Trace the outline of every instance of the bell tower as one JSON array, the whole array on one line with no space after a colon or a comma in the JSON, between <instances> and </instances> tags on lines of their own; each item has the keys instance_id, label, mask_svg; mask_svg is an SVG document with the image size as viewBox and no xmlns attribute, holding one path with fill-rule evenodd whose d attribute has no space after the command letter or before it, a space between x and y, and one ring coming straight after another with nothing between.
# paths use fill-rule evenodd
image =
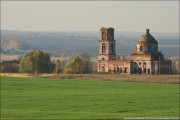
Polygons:
<instances>
[{"instance_id":1,"label":"bell tower","mask_svg":"<svg viewBox=\"0 0 180 120\"><path fill-rule=\"evenodd\" d=\"M115 60L116 59L115 46L114 33L114 29L112 28L108 28L102 27L100 30L100 34L98 53L98 60L103 61Z\"/></svg>"}]
</instances>

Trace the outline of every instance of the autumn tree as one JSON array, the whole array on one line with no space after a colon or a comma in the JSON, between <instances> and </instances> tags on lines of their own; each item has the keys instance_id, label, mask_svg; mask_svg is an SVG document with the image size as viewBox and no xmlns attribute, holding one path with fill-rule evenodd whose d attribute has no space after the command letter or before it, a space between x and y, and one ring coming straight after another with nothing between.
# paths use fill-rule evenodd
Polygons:
<instances>
[{"instance_id":1,"label":"autumn tree","mask_svg":"<svg viewBox=\"0 0 180 120\"><path fill-rule=\"evenodd\" d=\"M91 73L92 71L92 64L91 59L88 53L84 53L80 55L81 60L82 58L84 69L83 73Z\"/></svg>"},{"instance_id":2,"label":"autumn tree","mask_svg":"<svg viewBox=\"0 0 180 120\"><path fill-rule=\"evenodd\" d=\"M97 61L93 61L95 62L92 62L92 73L97 73Z\"/></svg>"},{"instance_id":3,"label":"autumn tree","mask_svg":"<svg viewBox=\"0 0 180 120\"><path fill-rule=\"evenodd\" d=\"M20 67L20 72L27 73L47 73L51 72L52 67L52 63L51 63L49 54L39 50L34 50L32 51L27 53L23 55L23 57L21 59L19 69Z\"/></svg>"},{"instance_id":4,"label":"autumn tree","mask_svg":"<svg viewBox=\"0 0 180 120\"><path fill-rule=\"evenodd\" d=\"M19 72L19 60L13 60L11 61L3 61L1 64L1 71L0 72L12 73L16 73Z\"/></svg>"},{"instance_id":5,"label":"autumn tree","mask_svg":"<svg viewBox=\"0 0 180 120\"><path fill-rule=\"evenodd\" d=\"M87 53L84 53L80 55L81 56L71 58L67 63L65 66L64 71L64 73L69 74L78 74L91 73L92 71L92 63L90 57Z\"/></svg>"},{"instance_id":6,"label":"autumn tree","mask_svg":"<svg viewBox=\"0 0 180 120\"><path fill-rule=\"evenodd\" d=\"M61 70L61 63L59 59L58 58L55 62L55 66L54 73L59 73Z\"/></svg>"},{"instance_id":7,"label":"autumn tree","mask_svg":"<svg viewBox=\"0 0 180 120\"><path fill-rule=\"evenodd\" d=\"M83 73L84 70L83 61L80 57L73 57L72 59L71 57L65 66L64 71L65 74L78 74Z\"/></svg>"}]
</instances>

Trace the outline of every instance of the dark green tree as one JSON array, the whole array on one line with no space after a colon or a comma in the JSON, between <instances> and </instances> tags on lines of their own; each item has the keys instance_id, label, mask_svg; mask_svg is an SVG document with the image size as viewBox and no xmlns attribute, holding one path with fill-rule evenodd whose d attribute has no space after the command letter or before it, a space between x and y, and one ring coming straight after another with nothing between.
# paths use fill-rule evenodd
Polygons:
<instances>
[{"instance_id":1,"label":"dark green tree","mask_svg":"<svg viewBox=\"0 0 180 120\"><path fill-rule=\"evenodd\" d=\"M27 73L50 73L52 69L52 64L50 60L50 57L48 53L44 53L43 51L38 50L34 50L25 54L24 55L21 59L19 69L20 67L20 72Z\"/></svg>"},{"instance_id":2,"label":"dark green tree","mask_svg":"<svg viewBox=\"0 0 180 120\"><path fill-rule=\"evenodd\" d=\"M19 72L19 64L17 63L13 63L12 66L12 72L17 73Z\"/></svg>"}]
</instances>

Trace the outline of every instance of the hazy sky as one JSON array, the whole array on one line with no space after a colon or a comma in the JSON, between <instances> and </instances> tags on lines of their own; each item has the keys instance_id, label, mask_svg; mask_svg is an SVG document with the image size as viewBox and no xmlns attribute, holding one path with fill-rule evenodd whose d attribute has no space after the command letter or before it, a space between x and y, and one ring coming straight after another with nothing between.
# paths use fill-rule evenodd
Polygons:
<instances>
[{"instance_id":1,"label":"hazy sky","mask_svg":"<svg viewBox=\"0 0 180 120\"><path fill-rule=\"evenodd\" d=\"M115 28L116 31L135 31L144 32L147 27L154 32L174 32L179 33L179 1L118 1L88 1L84 2L80 1L45 1L1 1L1 29L18 30L31 30L40 31L38 30L49 31L51 30L56 31L65 31L69 30L74 31L80 31L84 30L89 31L98 31L102 26Z\"/></svg>"}]
</instances>

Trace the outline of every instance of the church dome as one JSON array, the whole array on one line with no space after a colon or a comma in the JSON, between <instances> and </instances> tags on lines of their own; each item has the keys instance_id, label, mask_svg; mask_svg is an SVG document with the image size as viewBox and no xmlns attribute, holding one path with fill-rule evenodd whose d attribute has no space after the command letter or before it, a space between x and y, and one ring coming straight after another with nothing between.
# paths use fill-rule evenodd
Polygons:
<instances>
[{"instance_id":1,"label":"church dome","mask_svg":"<svg viewBox=\"0 0 180 120\"><path fill-rule=\"evenodd\" d=\"M154 44L158 44L158 43L153 36L149 33L149 29L146 29L146 33L139 38L138 43L143 43L141 42L145 43Z\"/></svg>"}]
</instances>

